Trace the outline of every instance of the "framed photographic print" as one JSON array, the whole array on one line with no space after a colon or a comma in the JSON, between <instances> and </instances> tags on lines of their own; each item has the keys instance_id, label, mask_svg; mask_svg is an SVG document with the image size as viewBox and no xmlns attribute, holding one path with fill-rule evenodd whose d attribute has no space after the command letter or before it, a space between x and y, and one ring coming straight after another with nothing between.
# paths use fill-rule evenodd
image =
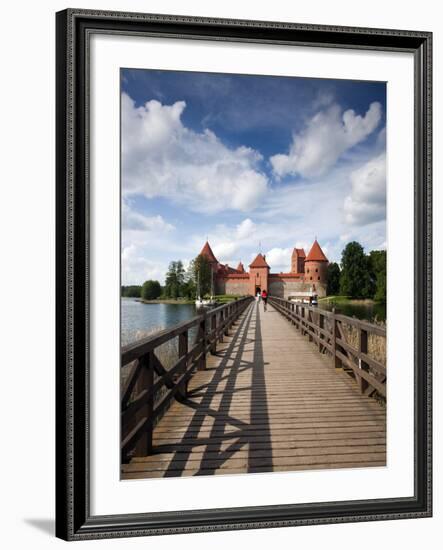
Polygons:
<instances>
[{"instance_id":1,"label":"framed photographic print","mask_svg":"<svg viewBox=\"0 0 443 550\"><path fill-rule=\"evenodd\" d=\"M57 14L57 461L57 536L67 540L427 517L432 509L431 442L431 33L69 9Z\"/></svg>"}]
</instances>

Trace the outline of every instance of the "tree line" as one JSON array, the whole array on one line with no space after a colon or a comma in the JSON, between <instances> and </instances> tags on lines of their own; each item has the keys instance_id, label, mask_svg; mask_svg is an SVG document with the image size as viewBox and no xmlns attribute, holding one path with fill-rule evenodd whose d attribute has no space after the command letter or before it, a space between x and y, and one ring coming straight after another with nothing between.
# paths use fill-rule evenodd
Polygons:
<instances>
[{"instance_id":1,"label":"tree line","mask_svg":"<svg viewBox=\"0 0 443 550\"><path fill-rule=\"evenodd\" d=\"M200 255L191 261L186 271L181 260L170 262L165 278L165 283L163 286L156 280L147 280L141 285L137 285L121 286L121 293L122 297L134 297L141 298L145 300L153 300L158 298L171 299L185 298L190 300L196 298L198 287L202 296L208 295L211 291L211 267L207 259Z\"/></svg>"},{"instance_id":2,"label":"tree line","mask_svg":"<svg viewBox=\"0 0 443 550\"><path fill-rule=\"evenodd\" d=\"M347 244L342 253L340 265L334 262L330 263L328 267L328 271L327 294L346 296L353 298L368 299L373 299L379 301L386 301L386 250L375 250L366 255L362 246L357 242L354 241Z\"/></svg>"}]
</instances>

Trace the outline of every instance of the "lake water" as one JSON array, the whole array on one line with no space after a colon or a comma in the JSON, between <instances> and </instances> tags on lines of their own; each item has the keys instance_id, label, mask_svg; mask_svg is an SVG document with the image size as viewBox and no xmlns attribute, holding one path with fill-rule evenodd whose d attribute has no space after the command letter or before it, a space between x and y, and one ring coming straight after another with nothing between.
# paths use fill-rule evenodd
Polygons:
<instances>
[{"instance_id":1,"label":"lake water","mask_svg":"<svg viewBox=\"0 0 443 550\"><path fill-rule=\"evenodd\" d=\"M122 346L149 335L160 330L167 328L189 319L197 315L195 305L191 304L145 304L139 301L135 298L122 298L121 303L121 330ZM345 304L335 305L336 312L348 316L371 321L377 320L382 321L386 321L386 304ZM319 307L328 310L332 310L333 304L323 302L319 302Z\"/></svg>"},{"instance_id":2,"label":"lake water","mask_svg":"<svg viewBox=\"0 0 443 550\"><path fill-rule=\"evenodd\" d=\"M193 317L197 314L194 304L145 304L139 301L135 298L121 298L121 342L122 346L153 333L177 324Z\"/></svg>"},{"instance_id":3,"label":"lake water","mask_svg":"<svg viewBox=\"0 0 443 550\"><path fill-rule=\"evenodd\" d=\"M336 313L372 322L375 321L386 321L386 304L381 303L359 304L334 304L330 302L324 302L320 301L318 307L331 311L335 306Z\"/></svg>"}]
</instances>

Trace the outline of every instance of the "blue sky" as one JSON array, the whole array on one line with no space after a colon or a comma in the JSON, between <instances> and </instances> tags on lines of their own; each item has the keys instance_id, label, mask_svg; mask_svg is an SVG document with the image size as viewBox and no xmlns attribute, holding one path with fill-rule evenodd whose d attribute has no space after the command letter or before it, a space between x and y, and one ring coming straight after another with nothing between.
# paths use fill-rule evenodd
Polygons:
<instances>
[{"instance_id":1,"label":"blue sky","mask_svg":"<svg viewBox=\"0 0 443 550\"><path fill-rule=\"evenodd\" d=\"M359 240L367 250L386 248L386 156L385 151L386 83L167 71L121 69L122 155L122 284L139 284L150 277L163 281L169 261L180 259L187 263L198 254L207 236L219 261L237 266L239 259L248 265L261 247L274 271L285 271L289 269L291 249L295 246L309 247L316 236L331 261L339 261L343 247L351 240Z\"/></svg>"}]
</instances>

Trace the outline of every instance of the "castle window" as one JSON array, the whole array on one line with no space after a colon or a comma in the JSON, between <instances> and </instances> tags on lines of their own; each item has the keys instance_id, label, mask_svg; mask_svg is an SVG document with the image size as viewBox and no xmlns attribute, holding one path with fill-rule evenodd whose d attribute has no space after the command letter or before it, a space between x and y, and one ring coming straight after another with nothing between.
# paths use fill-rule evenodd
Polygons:
<instances>
[{"instance_id":1,"label":"castle window","mask_svg":"<svg viewBox=\"0 0 443 550\"><path fill-rule=\"evenodd\" d=\"M312 277L310 277L310 280L312 280Z\"/></svg>"},{"instance_id":2,"label":"castle window","mask_svg":"<svg viewBox=\"0 0 443 550\"><path fill-rule=\"evenodd\" d=\"M318 272L318 268L316 268L315 270L316 274Z\"/></svg>"},{"instance_id":3,"label":"castle window","mask_svg":"<svg viewBox=\"0 0 443 550\"><path fill-rule=\"evenodd\" d=\"M307 269L306 272L309 273L309 269Z\"/></svg>"},{"instance_id":4,"label":"castle window","mask_svg":"<svg viewBox=\"0 0 443 550\"><path fill-rule=\"evenodd\" d=\"M318 281L320 281L320 277L318 277Z\"/></svg>"}]
</instances>

